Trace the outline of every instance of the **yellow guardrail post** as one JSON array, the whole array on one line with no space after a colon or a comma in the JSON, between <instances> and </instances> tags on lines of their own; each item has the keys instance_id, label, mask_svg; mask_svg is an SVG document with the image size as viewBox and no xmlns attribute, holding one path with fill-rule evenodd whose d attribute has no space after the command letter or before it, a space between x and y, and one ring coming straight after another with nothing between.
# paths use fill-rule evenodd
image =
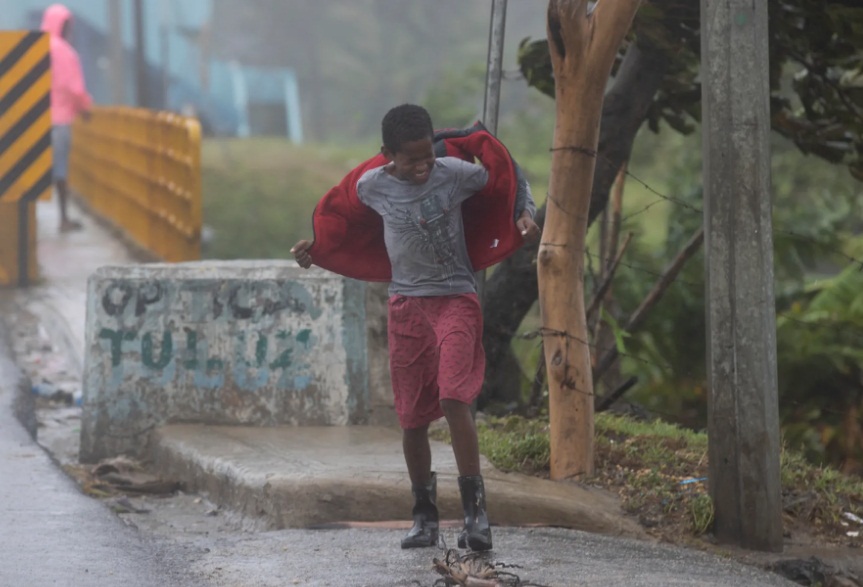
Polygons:
<instances>
[{"instance_id":1,"label":"yellow guardrail post","mask_svg":"<svg viewBox=\"0 0 863 587\"><path fill-rule=\"evenodd\" d=\"M50 196L52 180L50 93L51 76L50 65L50 42L47 34L33 31L0 31L0 285L25 286L37 278L35 201L39 198Z\"/></svg>"},{"instance_id":2,"label":"yellow guardrail post","mask_svg":"<svg viewBox=\"0 0 863 587\"><path fill-rule=\"evenodd\" d=\"M199 259L202 218L200 163L201 135L198 120L171 113L124 107L95 107L89 121L77 120L73 127L73 147L70 159L70 186L89 207L124 233L127 238L156 258L171 262Z\"/></svg>"}]
</instances>

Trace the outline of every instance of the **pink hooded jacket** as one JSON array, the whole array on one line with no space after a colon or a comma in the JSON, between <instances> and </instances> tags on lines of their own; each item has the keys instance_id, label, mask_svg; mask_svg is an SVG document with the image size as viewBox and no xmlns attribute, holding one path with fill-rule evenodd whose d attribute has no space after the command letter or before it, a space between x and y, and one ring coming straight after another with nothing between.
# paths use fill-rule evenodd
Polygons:
<instances>
[{"instance_id":1,"label":"pink hooded jacket","mask_svg":"<svg viewBox=\"0 0 863 587\"><path fill-rule=\"evenodd\" d=\"M62 4L53 4L46 9L43 16L41 30L50 34L50 52L52 72L51 103L53 125L64 125L71 124L79 113L89 109L92 104L92 98L86 89L78 52L62 36L64 24L72 19L72 13Z\"/></svg>"}]
</instances>

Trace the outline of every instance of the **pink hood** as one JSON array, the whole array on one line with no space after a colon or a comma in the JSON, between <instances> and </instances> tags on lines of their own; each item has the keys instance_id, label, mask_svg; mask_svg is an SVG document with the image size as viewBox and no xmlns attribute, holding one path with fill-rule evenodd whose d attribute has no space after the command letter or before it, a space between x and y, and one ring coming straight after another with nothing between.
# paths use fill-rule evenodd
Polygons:
<instances>
[{"instance_id":1,"label":"pink hood","mask_svg":"<svg viewBox=\"0 0 863 587\"><path fill-rule=\"evenodd\" d=\"M51 100L52 120L54 125L71 124L79 113L89 109L92 104L92 99L86 89L78 53L62 36L64 24L72 20L72 13L62 4L53 4L44 11L41 29L50 34L50 44L52 75Z\"/></svg>"},{"instance_id":2,"label":"pink hood","mask_svg":"<svg viewBox=\"0 0 863 587\"><path fill-rule=\"evenodd\" d=\"M50 33L52 37L62 37L62 32L64 24L72 19L72 13L68 8L61 4L54 4L45 9L41 27L42 31Z\"/></svg>"}]
</instances>

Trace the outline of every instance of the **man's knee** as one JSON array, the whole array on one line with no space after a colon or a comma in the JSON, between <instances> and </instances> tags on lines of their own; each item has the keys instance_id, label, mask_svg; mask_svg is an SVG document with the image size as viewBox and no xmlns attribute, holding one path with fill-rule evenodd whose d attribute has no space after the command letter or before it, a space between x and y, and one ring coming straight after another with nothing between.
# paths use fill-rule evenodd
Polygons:
<instances>
[{"instance_id":1,"label":"man's knee","mask_svg":"<svg viewBox=\"0 0 863 587\"><path fill-rule=\"evenodd\" d=\"M454 416L462 415L470 410L470 406L458 400L450 399L442 399L440 402L441 408L446 418L448 419Z\"/></svg>"}]
</instances>

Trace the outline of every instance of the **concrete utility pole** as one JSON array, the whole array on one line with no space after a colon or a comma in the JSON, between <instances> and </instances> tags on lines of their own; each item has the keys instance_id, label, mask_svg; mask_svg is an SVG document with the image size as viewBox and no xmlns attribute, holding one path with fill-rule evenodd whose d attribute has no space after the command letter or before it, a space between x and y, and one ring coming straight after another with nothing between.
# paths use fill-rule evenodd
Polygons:
<instances>
[{"instance_id":1,"label":"concrete utility pole","mask_svg":"<svg viewBox=\"0 0 863 587\"><path fill-rule=\"evenodd\" d=\"M145 32L142 0L134 0L133 6L135 48L135 65L137 106L144 108L150 106L148 96L148 85Z\"/></svg>"},{"instance_id":2,"label":"concrete utility pole","mask_svg":"<svg viewBox=\"0 0 863 587\"><path fill-rule=\"evenodd\" d=\"M701 0L704 218L707 258L706 264L709 408L709 484L715 512L715 535L720 541L758 550L782 551L782 537L779 436L770 179L768 40L767 3L748 0Z\"/></svg>"},{"instance_id":3,"label":"concrete utility pole","mask_svg":"<svg viewBox=\"0 0 863 587\"><path fill-rule=\"evenodd\" d=\"M161 76L160 97L160 107L165 110L169 110L170 89L171 79L170 56L171 16L171 8L168 0L160 0L159 5L159 39Z\"/></svg>"},{"instance_id":4,"label":"concrete utility pole","mask_svg":"<svg viewBox=\"0 0 863 587\"><path fill-rule=\"evenodd\" d=\"M122 11L121 0L108 0L108 12L110 47L112 102L117 105L124 104L126 100L126 81L124 61L124 49L122 27Z\"/></svg>"}]
</instances>

